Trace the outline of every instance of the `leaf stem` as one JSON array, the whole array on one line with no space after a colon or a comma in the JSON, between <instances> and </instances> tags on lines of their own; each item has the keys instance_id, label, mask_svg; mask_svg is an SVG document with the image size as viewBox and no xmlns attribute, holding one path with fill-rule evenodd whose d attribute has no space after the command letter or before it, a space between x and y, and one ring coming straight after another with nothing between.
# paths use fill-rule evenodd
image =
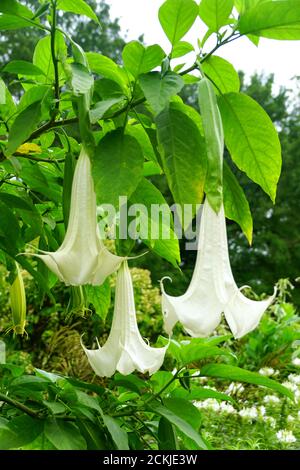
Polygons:
<instances>
[{"instance_id":1,"label":"leaf stem","mask_svg":"<svg viewBox=\"0 0 300 470\"><path fill-rule=\"evenodd\" d=\"M40 413L28 407L22 403L18 401L13 399L2 393L0 393L0 400L8 404L9 404L30 416L34 418L41 418Z\"/></svg>"},{"instance_id":2,"label":"leaf stem","mask_svg":"<svg viewBox=\"0 0 300 470\"><path fill-rule=\"evenodd\" d=\"M54 70L54 87L55 105L55 109L56 113L53 114L53 120L55 120L56 115L59 111L59 100L60 96L59 77L58 64L58 60L56 56L55 45L56 47L56 17L57 13L56 8L56 0L52 0L52 14L51 37L51 53Z\"/></svg>"}]
</instances>

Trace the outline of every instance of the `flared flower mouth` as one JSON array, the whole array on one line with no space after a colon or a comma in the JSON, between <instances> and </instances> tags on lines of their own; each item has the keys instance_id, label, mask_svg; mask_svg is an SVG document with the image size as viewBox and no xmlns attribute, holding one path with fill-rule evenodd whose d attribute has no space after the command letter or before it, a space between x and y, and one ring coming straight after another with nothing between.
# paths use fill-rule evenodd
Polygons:
<instances>
[{"instance_id":1,"label":"flared flower mouth","mask_svg":"<svg viewBox=\"0 0 300 470\"><path fill-rule=\"evenodd\" d=\"M97 375L101 377L110 377L117 371L126 376L134 371L152 374L158 370L161 366L168 346L161 348L153 348L146 343L140 334L137 323L133 288L131 276L128 266L127 261L124 261L119 269L117 277L115 301L113 320L110 334L106 342L102 348L98 342L98 349L94 350L89 350L82 345L87 356L91 366Z\"/></svg>"},{"instance_id":2,"label":"flared flower mouth","mask_svg":"<svg viewBox=\"0 0 300 470\"><path fill-rule=\"evenodd\" d=\"M97 217L96 198L91 170L90 158L83 147L76 166L73 180L72 189L69 222L63 243L56 252L41 251L33 255L42 260L53 273L63 282L67 285L75 286L88 284L97 285L101 285L109 275L116 271L124 259L109 252L100 237L97 222Z\"/></svg>"},{"instance_id":3,"label":"flared flower mouth","mask_svg":"<svg viewBox=\"0 0 300 470\"><path fill-rule=\"evenodd\" d=\"M256 328L263 314L275 299L276 292L266 300L256 301L247 298L236 285L231 269L228 248L225 214L223 205L219 213L215 213L206 198L203 209L198 246L197 258L192 279L189 287L184 295L175 298L165 293L162 281L162 307L164 314L164 322L166 333L171 334L175 324L180 321L187 332L193 337L204 337L212 333L219 324L223 313L235 338L240 338Z\"/></svg>"}]
</instances>

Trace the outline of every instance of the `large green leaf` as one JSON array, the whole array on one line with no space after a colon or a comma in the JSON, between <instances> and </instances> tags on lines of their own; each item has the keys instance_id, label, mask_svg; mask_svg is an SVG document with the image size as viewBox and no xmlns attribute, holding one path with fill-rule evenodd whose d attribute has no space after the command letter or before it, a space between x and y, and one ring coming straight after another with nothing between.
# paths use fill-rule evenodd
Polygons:
<instances>
[{"instance_id":1,"label":"large green leaf","mask_svg":"<svg viewBox=\"0 0 300 470\"><path fill-rule=\"evenodd\" d=\"M171 57L174 58L178 58L183 56L189 53L194 51L194 46L188 42L184 41L181 41L177 43L173 46Z\"/></svg>"},{"instance_id":2,"label":"large green leaf","mask_svg":"<svg viewBox=\"0 0 300 470\"><path fill-rule=\"evenodd\" d=\"M123 95L121 95L114 98L110 98L96 103L94 108L90 110L89 114L90 116L90 120L92 124L96 123L99 120L106 116L105 115L114 105L119 104L125 105L126 101L125 102L126 97Z\"/></svg>"},{"instance_id":3,"label":"large green leaf","mask_svg":"<svg viewBox=\"0 0 300 470\"><path fill-rule=\"evenodd\" d=\"M205 186L205 191L210 204L213 209L218 212L221 206L223 198L223 165L224 143L224 136L222 122L218 106L215 92L213 86L208 78L204 77L199 83L198 96L199 105L202 119L207 152L208 168Z\"/></svg>"},{"instance_id":4,"label":"large green leaf","mask_svg":"<svg viewBox=\"0 0 300 470\"><path fill-rule=\"evenodd\" d=\"M271 39L288 40L300 40L300 0L281 0L279 1L270 1L257 4L255 7L248 10L242 15L238 24L238 28L241 34L251 34Z\"/></svg>"},{"instance_id":5,"label":"large green leaf","mask_svg":"<svg viewBox=\"0 0 300 470\"><path fill-rule=\"evenodd\" d=\"M141 74L144 74L151 71L154 68L160 65L165 55L164 51L162 49L159 45L152 45L145 48L139 41L133 41L128 43L123 50L122 55L124 64L127 70L136 78Z\"/></svg>"},{"instance_id":6,"label":"large green leaf","mask_svg":"<svg viewBox=\"0 0 300 470\"><path fill-rule=\"evenodd\" d=\"M264 2L269 1L271 0L234 0L234 4L237 10L240 14L244 14L245 11L256 6L259 2Z\"/></svg>"},{"instance_id":7,"label":"large green leaf","mask_svg":"<svg viewBox=\"0 0 300 470\"><path fill-rule=\"evenodd\" d=\"M175 95L181 91L184 85L184 82L181 76L173 72L169 72L163 76L158 72L151 72L151 73L140 76L140 84L146 98L157 115L168 105L171 97Z\"/></svg>"},{"instance_id":8,"label":"large green leaf","mask_svg":"<svg viewBox=\"0 0 300 470\"><path fill-rule=\"evenodd\" d=\"M168 0L159 8L159 20L162 27L165 33L170 41L173 46L189 31L196 19L198 12L198 7L195 1L191 0Z\"/></svg>"},{"instance_id":9,"label":"large green leaf","mask_svg":"<svg viewBox=\"0 0 300 470\"><path fill-rule=\"evenodd\" d=\"M30 21L25 18L23 18L16 16L8 14L3 14L1 15L0 16L0 31L7 30L12 30L25 28L34 26L34 22Z\"/></svg>"},{"instance_id":10,"label":"large green leaf","mask_svg":"<svg viewBox=\"0 0 300 470\"><path fill-rule=\"evenodd\" d=\"M30 18L32 18L33 14L31 10L25 6L20 4L17 0L1 0L0 5L0 12L3 13L8 14Z\"/></svg>"},{"instance_id":11,"label":"large green leaf","mask_svg":"<svg viewBox=\"0 0 300 470\"><path fill-rule=\"evenodd\" d=\"M198 385L196 380L196 385L189 390L182 388L177 388L171 392L173 397L182 398L189 401L198 400L205 400L209 398L213 398L222 401L228 401L233 403L234 399L230 396L220 392L214 390L209 388L203 388Z\"/></svg>"},{"instance_id":12,"label":"large green leaf","mask_svg":"<svg viewBox=\"0 0 300 470\"><path fill-rule=\"evenodd\" d=\"M240 382L244 382L252 384L259 385L269 388L290 398L293 400L295 395L290 390L283 386L279 383L267 377L265 377L257 373L253 372L234 366L222 364L208 364L201 368L201 375L207 377L221 378Z\"/></svg>"},{"instance_id":13,"label":"large green leaf","mask_svg":"<svg viewBox=\"0 0 300 470\"><path fill-rule=\"evenodd\" d=\"M116 419L112 417L107 415L103 415L103 419L104 423L108 430L118 450L129 450L128 443L128 436L125 430L121 428L121 427Z\"/></svg>"},{"instance_id":14,"label":"large green leaf","mask_svg":"<svg viewBox=\"0 0 300 470\"><path fill-rule=\"evenodd\" d=\"M45 423L45 435L50 442L54 445L56 449L61 450L86 450L86 442L79 430L77 426L73 423L59 419L48 418Z\"/></svg>"},{"instance_id":15,"label":"large green leaf","mask_svg":"<svg viewBox=\"0 0 300 470\"><path fill-rule=\"evenodd\" d=\"M172 214L167 203L159 190L150 182L144 178L143 178L130 198L130 202L133 204L141 204L148 210L144 212L140 210L139 217L140 227L143 233L147 232L144 237L141 234L141 238L148 247L153 251L170 262L176 267L180 261L180 250L178 240L172 228ZM154 214L154 208L160 208L162 209L163 217L160 216L160 213Z\"/></svg>"},{"instance_id":16,"label":"large green leaf","mask_svg":"<svg viewBox=\"0 0 300 470\"><path fill-rule=\"evenodd\" d=\"M98 23L99 23L97 16L89 5L83 0L58 0L57 4L57 8L64 11L69 12L75 13L76 14L85 16L93 20Z\"/></svg>"},{"instance_id":17,"label":"large green leaf","mask_svg":"<svg viewBox=\"0 0 300 470\"><path fill-rule=\"evenodd\" d=\"M252 243L253 227L253 222L250 207L244 192L235 176L226 162L224 162L223 185L225 216L239 224L250 244Z\"/></svg>"},{"instance_id":18,"label":"large green leaf","mask_svg":"<svg viewBox=\"0 0 300 470\"><path fill-rule=\"evenodd\" d=\"M260 105L251 98L243 94L231 93L223 96L219 98L219 103L225 134L225 142L233 160L239 168L243 171L255 182L260 185L265 192L270 196L273 202L275 201L277 185L281 171L281 149L278 135L272 121Z\"/></svg>"},{"instance_id":19,"label":"large green leaf","mask_svg":"<svg viewBox=\"0 0 300 470\"><path fill-rule=\"evenodd\" d=\"M229 16L233 8L234 0L201 0L199 9L199 13L200 17L205 23L212 31L217 32L223 25L227 24Z\"/></svg>"},{"instance_id":20,"label":"large green leaf","mask_svg":"<svg viewBox=\"0 0 300 470\"><path fill-rule=\"evenodd\" d=\"M28 139L31 134L36 128L40 121L41 115L41 102L38 101L33 103L26 108L17 116L12 125L10 131L8 140L7 153L8 156L12 155L20 145Z\"/></svg>"},{"instance_id":21,"label":"large green leaf","mask_svg":"<svg viewBox=\"0 0 300 470\"><path fill-rule=\"evenodd\" d=\"M128 125L126 129L126 133L133 136L139 143L142 149L145 159L146 159L155 164L158 165L158 161L149 136L142 124L138 124L134 123L136 124Z\"/></svg>"},{"instance_id":22,"label":"large green leaf","mask_svg":"<svg viewBox=\"0 0 300 470\"><path fill-rule=\"evenodd\" d=\"M111 204L117 209L119 202L119 196L125 196L130 197L133 192L136 188L142 176L144 159L142 151L138 143L134 137L123 133L123 129L119 129L105 135L103 139L98 144L93 162L93 174L97 199L99 204Z\"/></svg>"},{"instance_id":23,"label":"large green leaf","mask_svg":"<svg viewBox=\"0 0 300 470\"><path fill-rule=\"evenodd\" d=\"M177 438L174 428L174 427L166 418L162 417L159 419L158 434L159 449L162 450L175 450L179 449L178 445Z\"/></svg>"},{"instance_id":24,"label":"large green leaf","mask_svg":"<svg viewBox=\"0 0 300 470\"><path fill-rule=\"evenodd\" d=\"M49 34L39 40L35 48L33 56L33 64L44 72L45 77L40 77L39 80L40 83L45 83L49 84L49 81L54 80L54 68L53 61L51 53L51 38ZM55 51L58 62L59 79L62 80L65 78L65 73L60 63L64 61L67 55L67 47L62 33L56 31L55 40Z\"/></svg>"},{"instance_id":25,"label":"large green leaf","mask_svg":"<svg viewBox=\"0 0 300 470\"><path fill-rule=\"evenodd\" d=\"M163 166L167 177L168 183L176 203L182 204L199 204L202 202L207 166L207 159L205 143L204 139L201 134L198 123L192 118L188 107L182 104L176 103L171 103L169 107L159 114L156 119L158 138L161 150Z\"/></svg>"},{"instance_id":26,"label":"large green leaf","mask_svg":"<svg viewBox=\"0 0 300 470\"><path fill-rule=\"evenodd\" d=\"M22 60L14 60L10 62L3 68L3 71L9 73L14 74L18 74L28 76L36 76L43 75L44 73L41 69L30 62Z\"/></svg>"},{"instance_id":27,"label":"large green leaf","mask_svg":"<svg viewBox=\"0 0 300 470\"><path fill-rule=\"evenodd\" d=\"M87 297L88 302L94 306L96 313L104 322L110 306L111 298L111 290L109 280L108 282L108 278L101 286L95 286L89 285L85 286L85 290Z\"/></svg>"},{"instance_id":28,"label":"large green leaf","mask_svg":"<svg viewBox=\"0 0 300 470\"><path fill-rule=\"evenodd\" d=\"M94 81L92 76L84 65L75 62L71 64L72 76L71 82L74 94L77 95L81 95L89 93L93 85Z\"/></svg>"},{"instance_id":29,"label":"large green leaf","mask_svg":"<svg viewBox=\"0 0 300 470\"><path fill-rule=\"evenodd\" d=\"M121 87L122 91L126 94L128 93L127 77L125 72L111 59L98 53L90 52L86 54L88 62L91 71L99 75L115 82Z\"/></svg>"},{"instance_id":30,"label":"large green leaf","mask_svg":"<svg viewBox=\"0 0 300 470\"><path fill-rule=\"evenodd\" d=\"M155 413L162 416L166 419L172 424L176 426L182 433L191 439L202 449L207 449L207 447L200 435L189 422L184 419L174 411L162 405L158 402L152 402L150 409ZM180 410L176 410L180 413L181 415Z\"/></svg>"},{"instance_id":31,"label":"large green leaf","mask_svg":"<svg viewBox=\"0 0 300 470\"><path fill-rule=\"evenodd\" d=\"M34 419L29 416L23 414L16 417L6 423L0 423L0 449L3 450L13 449L17 449L21 447L34 441L43 431L43 424L44 424L42 420Z\"/></svg>"},{"instance_id":32,"label":"large green leaf","mask_svg":"<svg viewBox=\"0 0 300 470\"><path fill-rule=\"evenodd\" d=\"M240 80L238 74L231 63L220 57L216 56L211 56L203 62L202 67L204 73L212 82L215 86L217 92L222 94L227 93L240 91Z\"/></svg>"}]
</instances>

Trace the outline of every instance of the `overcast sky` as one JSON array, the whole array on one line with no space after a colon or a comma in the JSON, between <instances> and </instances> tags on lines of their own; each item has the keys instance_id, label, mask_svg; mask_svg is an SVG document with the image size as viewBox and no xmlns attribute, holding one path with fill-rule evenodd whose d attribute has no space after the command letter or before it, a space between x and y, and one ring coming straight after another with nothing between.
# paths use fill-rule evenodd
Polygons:
<instances>
[{"instance_id":1,"label":"overcast sky","mask_svg":"<svg viewBox=\"0 0 300 470\"><path fill-rule=\"evenodd\" d=\"M275 74L275 82L278 88L281 85L292 86L291 78L297 75L300 76L300 41L277 41L262 39L258 49L247 38L242 38L221 48L218 52L218 54L231 62L236 68L245 71L249 76L256 71L260 72L264 71ZM158 10L164 0L107 0L111 7L111 17L120 17L120 24L123 34L127 33L127 40L137 39L143 33L146 44L158 43L163 47L166 52L170 52L170 44L161 27L157 16ZM203 37L206 30L202 22L198 18L193 28L184 39L192 43L196 46L198 36ZM189 61L193 63L193 57L187 56Z\"/></svg>"}]
</instances>

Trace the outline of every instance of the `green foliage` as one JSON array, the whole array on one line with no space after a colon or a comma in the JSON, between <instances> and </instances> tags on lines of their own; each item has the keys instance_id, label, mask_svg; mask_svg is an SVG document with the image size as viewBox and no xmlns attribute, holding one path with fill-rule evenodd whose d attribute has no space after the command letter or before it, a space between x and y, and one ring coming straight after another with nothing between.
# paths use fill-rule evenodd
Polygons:
<instances>
[{"instance_id":1,"label":"green foliage","mask_svg":"<svg viewBox=\"0 0 300 470\"><path fill-rule=\"evenodd\" d=\"M169 40L174 47L183 37L189 31L196 19L198 11L197 4L192 0L168 0L159 8L159 19L162 27Z\"/></svg>"},{"instance_id":2,"label":"green foliage","mask_svg":"<svg viewBox=\"0 0 300 470\"><path fill-rule=\"evenodd\" d=\"M233 8L233 0L201 0L200 5L199 13L200 17L213 32L217 32L224 25L228 24L229 16Z\"/></svg>"}]
</instances>

